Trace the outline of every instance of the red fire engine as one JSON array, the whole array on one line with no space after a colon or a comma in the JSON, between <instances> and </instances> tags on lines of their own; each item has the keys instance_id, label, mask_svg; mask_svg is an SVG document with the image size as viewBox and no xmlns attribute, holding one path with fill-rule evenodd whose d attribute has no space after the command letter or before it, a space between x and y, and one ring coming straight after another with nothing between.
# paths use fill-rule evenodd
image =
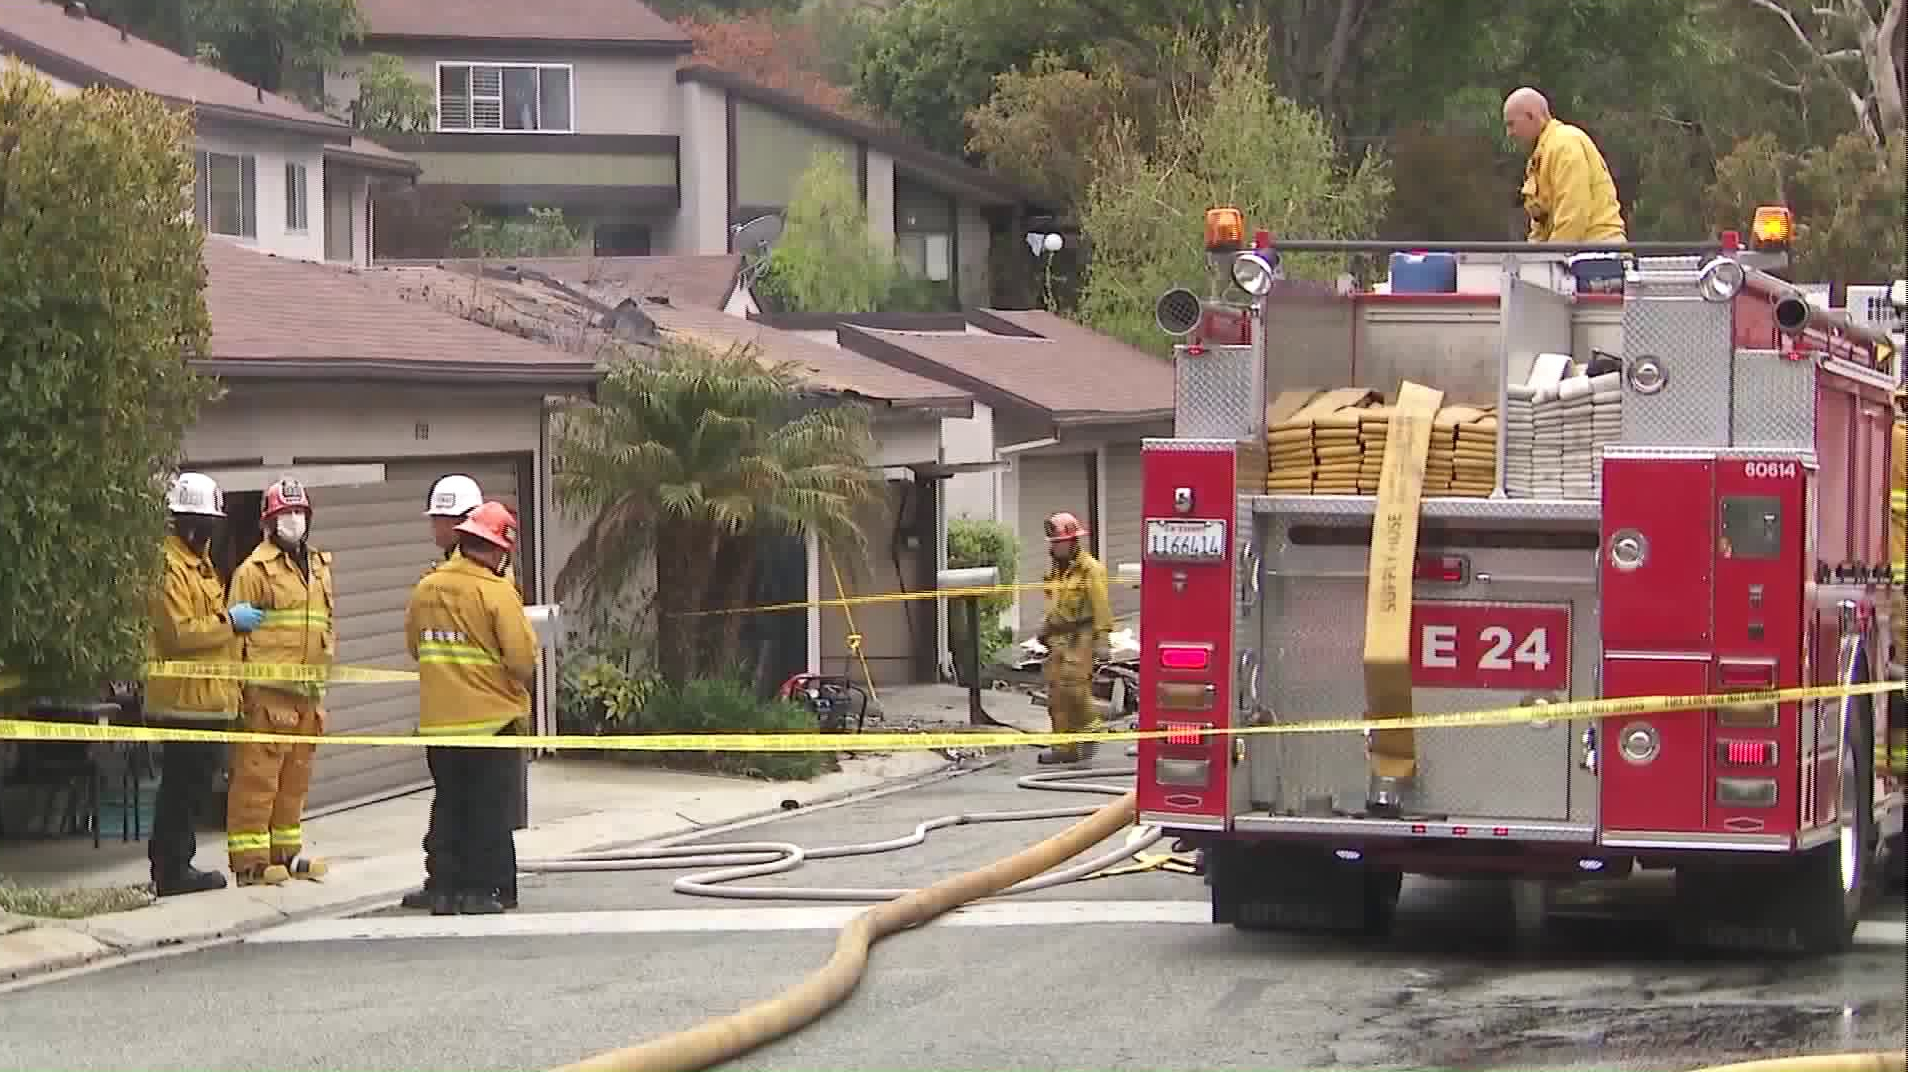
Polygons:
<instances>
[{"instance_id":1,"label":"red fire engine","mask_svg":"<svg viewBox=\"0 0 1908 1072\"><path fill-rule=\"evenodd\" d=\"M1377 776L1371 733L1224 734L1211 731L1355 716L1369 710L1361 666L1376 497L1368 492L1298 493L1267 486L1268 404L1290 392L1349 386L1391 394L1409 380L1504 417L1543 365L1601 360L1612 413L1574 496L1505 478L1518 430L1500 419L1489 493L1422 495L1409 610L1412 710L1433 713L1624 696L1699 694L1899 679L1889 619L1888 454L1898 359L1885 336L1819 306L1767 270L1787 262L1787 210L1759 210L1748 249L1733 231L1710 245L1633 244L1597 248L1612 285L1583 285L1583 249L1531 243L1401 244L1253 239L1236 209L1208 213L1209 297L1179 288L1161 297L1155 315L1176 344L1176 435L1144 442L1140 730L1138 793L1140 819L1204 850L1214 921L1248 929L1384 931L1406 874L1512 877L1523 890L1673 867L1680 935L1697 943L1824 952L1851 941L1868 872L1901 837L1904 781L1874 749L1887 739L1891 694L1769 706L1415 731L1416 765L1408 777ZM1408 294L1283 281L1281 255L1405 251L1456 254L1473 285ZM1566 438L1566 457L1593 450Z\"/></svg>"}]
</instances>

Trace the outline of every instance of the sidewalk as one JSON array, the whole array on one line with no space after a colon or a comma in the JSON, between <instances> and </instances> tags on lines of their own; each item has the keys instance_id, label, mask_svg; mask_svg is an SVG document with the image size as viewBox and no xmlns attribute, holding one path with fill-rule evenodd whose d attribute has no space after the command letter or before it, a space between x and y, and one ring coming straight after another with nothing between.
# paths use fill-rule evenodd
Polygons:
<instances>
[{"instance_id":1,"label":"sidewalk","mask_svg":"<svg viewBox=\"0 0 1908 1072\"><path fill-rule=\"evenodd\" d=\"M235 936L298 917L343 914L395 900L422 881L422 839L430 800L429 790L307 821L304 825L310 852L328 858L332 869L324 881L216 891L163 899L145 907L76 920L36 920L0 914L0 983L165 946ZM671 772L600 760L542 759L530 765L530 827L515 834L520 858L548 857L655 839L783 810L787 801L811 805L894 782L923 777L953 766L943 755L923 750L842 758L840 770L806 782L765 782L733 777ZM121 843L111 830L98 851L85 839L7 845L4 874L25 885L138 885L148 880L144 842ZM223 837L212 831L201 831L196 864L225 872Z\"/></svg>"}]
</instances>

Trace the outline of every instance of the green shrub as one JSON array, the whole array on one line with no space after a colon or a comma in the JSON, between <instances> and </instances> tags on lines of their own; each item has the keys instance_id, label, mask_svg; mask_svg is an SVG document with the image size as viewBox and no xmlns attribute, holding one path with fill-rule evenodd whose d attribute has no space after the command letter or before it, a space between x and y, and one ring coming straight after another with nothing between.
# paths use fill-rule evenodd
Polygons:
<instances>
[{"instance_id":1,"label":"green shrub","mask_svg":"<svg viewBox=\"0 0 1908 1072\"><path fill-rule=\"evenodd\" d=\"M17 64L0 64L0 383L0 667L22 673L32 694L93 697L111 680L137 678L146 653L145 594L158 580L165 526L164 487L197 408L216 384L191 372L186 360L205 353L211 326L202 294L204 237L193 217L194 174L190 117L149 94L100 90L61 94L41 76Z\"/></svg>"},{"instance_id":2,"label":"green shrub","mask_svg":"<svg viewBox=\"0 0 1908 1072\"><path fill-rule=\"evenodd\" d=\"M1013 530L998 522L955 517L947 522L948 568L998 567L1001 584L1013 584L1017 576L1018 546ZM981 664L984 669L1012 639L1012 627L999 624L1000 615L1012 608L1013 595L1004 593L982 598ZM967 614L972 602L966 598L949 602L949 642L955 656L957 672L963 679L967 668Z\"/></svg>"},{"instance_id":3,"label":"green shrub","mask_svg":"<svg viewBox=\"0 0 1908 1072\"><path fill-rule=\"evenodd\" d=\"M747 683L734 679L695 679L678 686L662 683L651 693L640 720L640 732L724 734L811 733L819 731L814 714L787 700L760 698ZM803 780L838 768L835 754L826 752L650 752L667 764L691 766L773 780Z\"/></svg>"},{"instance_id":4,"label":"green shrub","mask_svg":"<svg viewBox=\"0 0 1908 1072\"><path fill-rule=\"evenodd\" d=\"M643 711L660 679L653 671L628 671L620 660L593 654L566 661L559 676L558 715L560 732L598 735L636 732Z\"/></svg>"}]
</instances>

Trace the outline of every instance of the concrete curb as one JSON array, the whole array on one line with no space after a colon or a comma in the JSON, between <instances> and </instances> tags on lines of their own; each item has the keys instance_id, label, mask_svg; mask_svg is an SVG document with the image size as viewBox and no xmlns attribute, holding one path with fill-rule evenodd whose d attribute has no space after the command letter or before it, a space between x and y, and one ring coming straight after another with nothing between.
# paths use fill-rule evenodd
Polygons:
<instances>
[{"instance_id":1,"label":"concrete curb","mask_svg":"<svg viewBox=\"0 0 1908 1072\"><path fill-rule=\"evenodd\" d=\"M193 918L202 916L202 902L163 899L141 908L76 920L44 920L9 917L10 922L26 921L24 928L0 934L0 994L33 980L106 962L228 943L267 928L320 916L347 916L396 904L418 881L415 852L355 861L337 869L325 883L292 883L270 890L272 902L245 892L244 901L211 927ZM937 766L802 800L798 808L764 808L714 822L685 825L635 839L595 839L561 849L562 854L689 839L734 826L807 811L874 793L892 792L977 769L958 759L946 759ZM368 877L376 888L349 893L338 882L356 873L389 869L393 861L401 861L403 879ZM616 813L607 811L571 816L552 822L545 833L557 837L564 824L579 824ZM787 788L797 794L800 783L787 783ZM165 917L178 917L178 923L168 926Z\"/></svg>"}]
</instances>

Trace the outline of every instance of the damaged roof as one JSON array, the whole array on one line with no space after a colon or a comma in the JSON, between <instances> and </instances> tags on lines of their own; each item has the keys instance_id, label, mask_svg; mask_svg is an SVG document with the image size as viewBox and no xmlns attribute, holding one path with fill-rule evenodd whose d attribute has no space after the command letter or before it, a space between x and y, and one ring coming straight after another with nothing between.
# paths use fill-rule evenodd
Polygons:
<instances>
[{"instance_id":1,"label":"damaged roof","mask_svg":"<svg viewBox=\"0 0 1908 1072\"><path fill-rule=\"evenodd\" d=\"M283 378L341 380L453 381L475 376L490 384L594 385L601 377L593 357L487 326L449 311L410 301L374 279L376 273L276 256L210 236L204 242L205 298L213 326L208 350L193 361L200 370L229 378Z\"/></svg>"},{"instance_id":2,"label":"damaged roof","mask_svg":"<svg viewBox=\"0 0 1908 1072\"><path fill-rule=\"evenodd\" d=\"M474 261L448 261L420 266L374 269L364 274L372 284L404 300L428 303L526 338L571 345L598 339L606 348L612 335L641 344L645 327L720 350L752 343L766 361L795 363L813 388L889 403L898 409L947 408L971 414L971 396L966 392L843 349L725 313L717 308L628 295L629 280L649 278L646 268L627 264L611 271L606 286L571 282L531 267L536 261L524 260L503 268L484 266ZM712 260L718 258L618 258L623 262ZM624 315L633 310L646 324L632 325Z\"/></svg>"},{"instance_id":3,"label":"damaged roof","mask_svg":"<svg viewBox=\"0 0 1908 1072\"><path fill-rule=\"evenodd\" d=\"M501 271L521 270L541 273L575 287L583 287L608 301L666 299L674 306L724 308L738 285L743 257L739 254L582 257L533 257L489 262ZM481 261L464 258L432 262L461 271L475 271Z\"/></svg>"},{"instance_id":4,"label":"damaged roof","mask_svg":"<svg viewBox=\"0 0 1908 1072\"><path fill-rule=\"evenodd\" d=\"M1175 381L1171 362L1046 311L974 310L968 314L970 322L987 333L895 330L842 324L836 330L842 346L893 367L966 389L982 402L1030 411L1059 425L1151 422L1172 419Z\"/></svg>"}]
</instances>

